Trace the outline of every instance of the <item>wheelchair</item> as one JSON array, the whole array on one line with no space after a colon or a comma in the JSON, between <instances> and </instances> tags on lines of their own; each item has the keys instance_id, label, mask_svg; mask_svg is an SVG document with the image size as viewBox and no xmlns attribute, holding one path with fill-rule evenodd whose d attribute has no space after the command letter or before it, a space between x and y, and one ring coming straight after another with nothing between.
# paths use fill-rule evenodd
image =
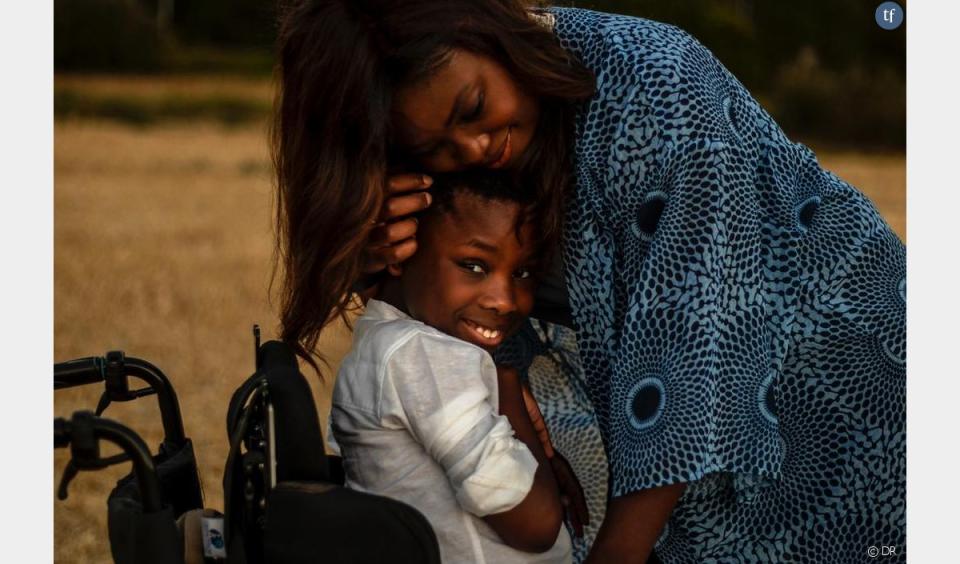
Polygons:
<instances>
[{"instance_id":1,"label":"wheelchair","mask_svg":"<svg viewBox=\"0 0 960 564\"><path fill-rule=\"evenodd\" d=\"M345 563L408 562L440 564L438 540L425 517L413 507L395 500L345 488L340 458L325 455L318 417L312 394L290 347L278 341L259 344L259 333L255 327L256 370L230 398L226 427L230 447L223 475L224 513L204 508L193 443L185 434L176 393L166 376L151 363L114 350L101 357L90 357L54 364L54 389L96 384L105 386L96 411L77 411L69 418L54 419L54 448L70 448L70 455L57 495L65 500L70 482L82 471L93 471L129 461L133 470L116 484L107 500L109 544L116 564L190 564L211 561L238 564L330 562ZM129 401L156 394L165 435L155 455L133 430L101 415L112 402ZM123 453L102 458L99 447L103 441L117 445ZM131 389L133 379L143 382L145 387Z\"/></svg>"}]
</instances>

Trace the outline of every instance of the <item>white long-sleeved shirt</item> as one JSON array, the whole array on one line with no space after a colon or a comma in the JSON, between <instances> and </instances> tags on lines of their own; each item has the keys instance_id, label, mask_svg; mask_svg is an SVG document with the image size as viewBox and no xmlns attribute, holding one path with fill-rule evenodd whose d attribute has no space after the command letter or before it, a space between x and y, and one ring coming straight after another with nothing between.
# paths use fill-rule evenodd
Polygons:
<instances>
[{"instance_id":1,"label":"white long-sleeved shirt","mask_svg":"<svg viewBox=\"0 0 960 564\"><path fill-rule=\"evenodd\" d=\"M572 545L565 527L561 527L554 547L542 554L523 553L506 545L481 517L506 511L518 505L532 488L537 462L527 447L515 437L506 417L498 414L498 390L496 368L490 355L480 348L450 336L413 319L383 301L371 300L355 326L353 348L341 364L334 390L331 416L332 434L343 458L347 487L396 498L423 512L437 534L444 563L570 562Z\"/></svg>"}]
</instances>

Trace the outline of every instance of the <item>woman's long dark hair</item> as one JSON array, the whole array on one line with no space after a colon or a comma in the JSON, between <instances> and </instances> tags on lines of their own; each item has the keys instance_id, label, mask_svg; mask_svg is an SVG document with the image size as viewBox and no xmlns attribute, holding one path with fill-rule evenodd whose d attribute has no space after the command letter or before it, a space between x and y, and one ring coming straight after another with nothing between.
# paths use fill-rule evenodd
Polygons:
<instances>
[{"instance_id":1,"label":"woman's long dark hair","mask_svg":"<svg viewBox=\"0 0 960 564\"><path fill-rule=\"evenodd\" d=\"M521 181L536 189L544 240L558 239L561 230L564 197L571 180L571 145L574 104L591 97L596 85L592 73L561 48L552 32L531 18L526 3L517 0L306 0L292 3L283 10L278 37L277 94L272 135L272 154L277 176L278 261L282 271L281 338L316 368L313 355L323 359L314 349L323 326L351 308L351 285L360 277L362 252L381 207L388 162L392 158L390 120L393 91L428 77L443 64L452 49L462 49L493 58L508 70L522 89L539 100L540 116L536 133L517 170Z\"/></svg>"}]
</instances>

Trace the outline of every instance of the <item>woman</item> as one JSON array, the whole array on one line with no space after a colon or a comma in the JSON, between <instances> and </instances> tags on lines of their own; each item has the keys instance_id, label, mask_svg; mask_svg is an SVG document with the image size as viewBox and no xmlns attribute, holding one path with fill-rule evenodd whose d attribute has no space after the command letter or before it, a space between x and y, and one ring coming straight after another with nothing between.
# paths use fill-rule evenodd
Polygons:
<instances>
[{"instance_id":1,"label":"woman","mask_svg":"<svg viewBox=\"0 0 960 564\"><path fill-rule=\"evenodd\" d=\"M667 562L698 562L713 558L755 561L860 561L873 544L895 545L903 554L905 537L905 266L903 246L862 193L820 168L810 150L790 142L735 78L700 44L676 28L645 20L572 9L554 9L533 15L515 0L381 2L309 2L296 6L285 19L280 38L280 87L275 143L285 284L282 335L309 359L321 327L347 308L355 280L414 253L416 222L406 216L429 204L427 173L480 166L510 170L538 191L547 237L563 233L562 261L545 283L547 311L571 314L578 350L572 372L582 372L599 424L610 469L609 506L589 559L596 562L644 561L656 542L658 557Z\"/></svg>"}]
</instances>

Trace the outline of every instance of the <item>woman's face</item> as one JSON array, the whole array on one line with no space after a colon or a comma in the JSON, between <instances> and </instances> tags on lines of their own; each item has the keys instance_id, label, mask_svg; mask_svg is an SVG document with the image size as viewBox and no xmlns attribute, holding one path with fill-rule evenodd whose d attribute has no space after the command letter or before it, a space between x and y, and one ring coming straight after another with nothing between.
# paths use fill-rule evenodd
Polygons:
<instances>
[{"instance_id":1,"label":"woman's face","mask_svg":"<svg viewBox=\"0 0 960 564\"><path fill-rule=\"evenodd\" d=\"M536 99L526 94L502 66L490 58L461 50L453 50L444 65L432 77L398 91L393 110L400 142L407 152L430 172L444 172L476 167L508 169L515 165L530 143L537 125L539 106Z\"/></svg>"}]
</instances>

